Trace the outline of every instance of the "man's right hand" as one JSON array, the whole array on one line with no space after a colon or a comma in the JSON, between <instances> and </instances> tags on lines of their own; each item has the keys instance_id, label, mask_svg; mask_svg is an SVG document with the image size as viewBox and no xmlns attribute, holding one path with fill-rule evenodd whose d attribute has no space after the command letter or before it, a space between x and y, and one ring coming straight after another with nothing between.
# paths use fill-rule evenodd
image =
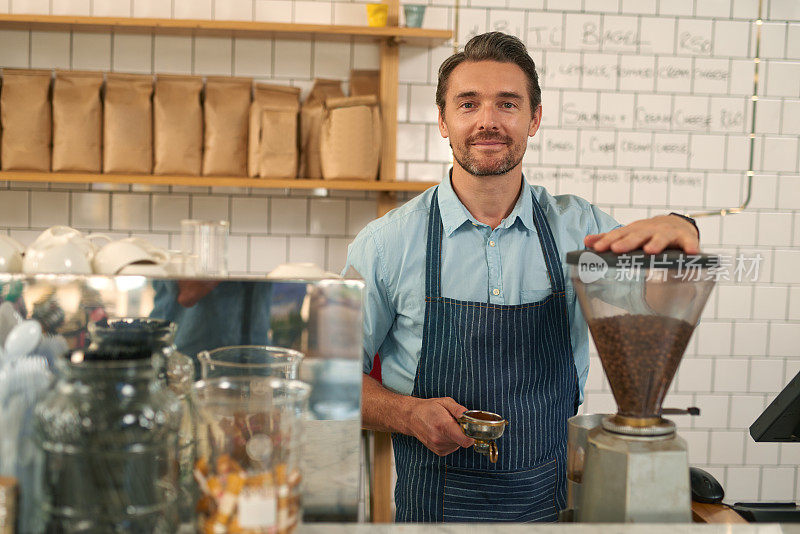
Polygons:
<instances>
[{"instance_id":1,"label":"man's right hand","mask_svg":"<svg viewBox=\"0 0 800 534\"><path fill-rule=\"evenodd\" d=\"M439 398L425 399L414 398L411 407L410 418L408 422L411 433L433 452L439 456L445 456L463 447L471 447L475 441L464 434L456 419L468 410L450 397Z\"/></svg>"},{"instance_id":2,"label":"man's right hand","mask_svg":"<svg viewBox=\"0 0 800 534\"><path fill-rule=\"evenodd\" d=\"M441 398L423 399L399 394L388 390L367 374L364 374L362 384L362 425L364 429L388 432L398 432L415 437L437 455L444 456L453 452L462 447L471 447L475 441L465 435L456 421L467 409L449 397Z\"/></svg>"}]
</instances>

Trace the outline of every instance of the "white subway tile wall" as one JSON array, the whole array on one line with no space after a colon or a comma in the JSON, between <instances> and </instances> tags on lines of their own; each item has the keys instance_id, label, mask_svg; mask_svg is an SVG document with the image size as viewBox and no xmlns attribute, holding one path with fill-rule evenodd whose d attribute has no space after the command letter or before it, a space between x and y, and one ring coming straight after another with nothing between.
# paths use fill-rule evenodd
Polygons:
<instances>
[{"instance_id":1,"label":"white subway tile wall","mask_svg":"<svg viewBox=\"0 0 800 534\"><path fill-rule=\"evenodd\" d=\"M132 16L132 0L94 0L92 4L92 15L97 16L122 17ZM16 0L14 0L13 12L17 12ZM24 13L24 11L19 12Z\"/></svg>"},{"instance_id":2,"label":"white subway tile wall","mask_svg":"<svg viewBox=\"0 0 800 534\"><path fill-rule=\"evenodd\" d=\"M55 15L90 15L91 11L91 0L52 0L52 9L51 13Z\"/></svg>"},{"instance_id":3,"label":"white subway tile wall","mask_svg":"<svg viewBox=\"0 0 800 534\"><path fill-rule=\"evenodd\" d=\"M750 154L751 100L758 0L472 0L459 10L460 43L485 30L500 30L518 35L528 46L537 64L543 89L543 129L530 141L524 162L526 178L556 194L575 193L595 203L624 223L660 213L734 207L750 196L750 208L744 214L698 219L705 250L732 255L731 279L721 281L708 304L666 403L673 407L700 406L702 416L674 418L689 446L690 461L719 476L729 501L798 499L800 449L794 445L755 444L746 430L771 399L800 369L800 67L800 5L794 0L764 0L759 91L752 191L745 186ZM179 246L180 220L191 216L231 220L230 265L234 273L263 273L286 261L312 261L331 271L341 270L351 238L376 215L375 194L336 191L322 197L303 191L228 189L201 187L0 183L0 229L27 243L50 224L66 224L115 236L140 235L171 248ZM0 67L244 76L299 87L305 97L315 77L337 78L346 84L350 70L379 67L379 46L350 40L255 38L0 30ZM351 24L366 24L365 3L340 0L0 0L0 12ZM441 180L452 156L436 125L435 91L438 65L453 51L449 43L434 48L401 46L397 177L407 180ZM594 352L582 412L609 412L616 406ZM452 0L429 0L424 27L454 27Z\"/></svg>"},{"instance_id":4,"label":"white subway tile wall","mask_svg":"<svg viewBox=\"0 0 800 534\"><path fill-rule=\"evenodd\" d=\"M150 18L170 18L172 15L172 9L171 2L165 2L162 0L134 0L133 5L133 17Z\"/></svg>"},{"instance_id":5,"label":"white subway tile wall","mask_svg":"<svg viewBox=\"0 0 800 534\"><path fill-rule=\"evenodd\" d=\"M193 56L192 58L193 41L191 38L182 36L162 35L156 35L154 39L154 71L158 73L179 74L190 74L192 70Z\"/></svg>"},{"instance_id":6,"label":"white subway tile wall","mask_svg":"<svg viewBox=\"0 0 800 534\"><path fill-rule=\"evenodd\" d=\"M212 8L213 0L174 0L172 3L173 15L175 18L190 19L212 19Z\"/></svg>"},{"instance_id":7,"label":"white subway tile wall","mask_svg":"<svg viewBox=\"0 0 800 534\"><path fill-rule=\"evenodd\" d=\"M217 1L212 3L214 7L214 19L219 20L253 20L254 3L253 0L226 0L222 2Z\"/></svg>"},{"instance_id":8,"label":"white subway tile wall","mask_svg":"<svg viewBox=\"0 0 800 534\"><path fill-rule=\"evenodd\" d=\"M194 37L194 74L202 75L231 76L233 65L232 58L232 48L233 44L232 39L219 37L198 37Z\"/></svg>"}]
</instances>

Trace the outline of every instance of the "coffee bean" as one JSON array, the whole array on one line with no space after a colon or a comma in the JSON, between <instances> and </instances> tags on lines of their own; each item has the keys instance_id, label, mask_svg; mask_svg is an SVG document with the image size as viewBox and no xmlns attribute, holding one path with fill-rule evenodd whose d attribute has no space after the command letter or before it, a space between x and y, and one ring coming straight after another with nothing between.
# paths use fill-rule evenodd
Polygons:
<instances>
[{"instance_id":1,"label":"coffee bean","mask_svg":"<svg viewBox=\"0 0 800 534\"><path fill-rule=\"evenodd\" d=\"M694 328L689 322L673 318L655 315L620 315L590 320L589 327L595 342L606 375L619 408L619 415L634 417L655 417L660 415L661 405L683 355Z\"/></svg>"}]
</instances>

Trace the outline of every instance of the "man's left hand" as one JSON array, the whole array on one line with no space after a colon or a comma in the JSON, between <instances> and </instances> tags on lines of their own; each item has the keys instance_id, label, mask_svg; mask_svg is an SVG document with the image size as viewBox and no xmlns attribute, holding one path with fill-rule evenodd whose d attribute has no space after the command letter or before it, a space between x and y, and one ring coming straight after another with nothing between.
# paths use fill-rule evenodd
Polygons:
<instances>
[{"instance_id":1,"label":"man's left hand","mask_svg":"<svg viewBox=\"0 0 800 534\"><path fill-rule=\"evenodd\" d=\"M646 254L657 254L668 248L679 248L688 254L699 254L699 241L697 229L688 221L675 215L663 215L647 219L636 221L630 224L605 233L585 236L584 244L598 252L611 251L615 253L625 253L641 247Z\"/></svg>"}]
</instances>

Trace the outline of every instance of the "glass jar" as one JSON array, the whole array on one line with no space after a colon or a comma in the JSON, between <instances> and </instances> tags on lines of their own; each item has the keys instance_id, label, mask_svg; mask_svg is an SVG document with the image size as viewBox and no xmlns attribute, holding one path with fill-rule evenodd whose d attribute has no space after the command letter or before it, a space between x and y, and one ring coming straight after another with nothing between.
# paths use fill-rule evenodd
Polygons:
<instances>
[{"instance_id":1,"label":"glass jar","mask_svg":"<svg viewBox=\"0 0 800 534\"><path fill-rule=\"evenodd\" d=\"M8 477L0 476L0 534L14 534L16 525L17 513L17 480L12 477Z\"/></svg>"},{"instance_id":2,"label":"glass jar","mask_svg":"<svg viewBox=\"0 0 800 534\"><path fill-rule=\"evenodd\" d=\"M146 318L121 318L90 323L89 328L91 344L87 352L101 350L118 358L135 358L156 353L160 354L162 364L158 370L158 376L177 397L181 408L178 448L179 474L180 485L179 500L181 523L194 522L197 490L193 475L195 459L196 424L193 403L192 385L194 376L194 365L191 358L177 350L174 343L177 325L164 319Z\"/></svg>"},{"instance_id":3,"label":"glass jar","mask_svg":"<svg viewBox=\"0 0 800 534\"><path fill-rule=\"evenodd\" d=\"M208 351L201 351L197 355L201 371L201 378L205 380L222 377L241 376L248 376L275 377L287 379L297 379L300 365L304 357L303 353L290 349L278 347L254 345L236 345L223 347Z\"/></svg>"},{"instance_id":4,"label":"glass jar","mask_svg":"<svg viewBox=\"0 0 800 534\"><path fill-rule=\"evenodd\" d=\"M198 525L202 532L216 533L283 534L293 531L300 519L300 488L301 476L299 464L302 424L311 387L303 382L272 377L233 376L200 381L195 384L198 403L198 458L195 471L201 495L197 505Z\"/></svg>"},{"instance_id":5,"label":"glass jar","mask_svg":"<svg viewBox=\"0 0 800 534\"><path fill-rule=\"evenodd\" d=\"M158 354L131 359L117 359L115 355L98 351L74 352L70 358L60 358L57 362L59 377L55 386L36 407L34 421L37 446L44 455L42 490L41 522L46 532L106 533L110 532L145 533L175 533L178 528L178 482L177 453L180 403L157 376L162 357Z\"/></svg>"}]
</instances>

